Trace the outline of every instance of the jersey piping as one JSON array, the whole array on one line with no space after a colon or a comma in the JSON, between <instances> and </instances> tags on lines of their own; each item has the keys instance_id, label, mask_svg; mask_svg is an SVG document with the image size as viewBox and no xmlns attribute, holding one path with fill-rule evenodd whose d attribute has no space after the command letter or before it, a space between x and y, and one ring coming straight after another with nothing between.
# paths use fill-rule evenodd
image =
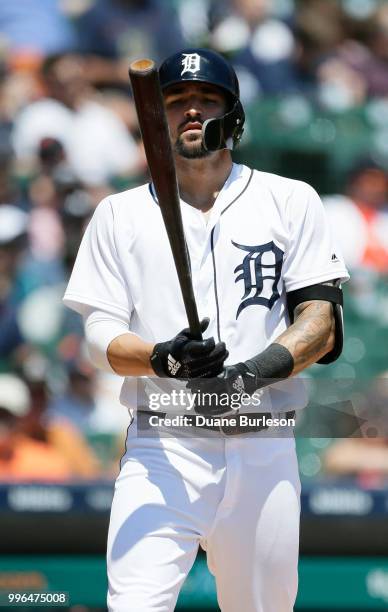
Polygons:
<instances>
[{"instance_id":1,"label":"jersey piping","mask_svg":"<svg viewBox=\"0 0 388 612\"><path fill-rule=\"evenodd\" d=\"M220 328L220 315L218 295L217 286L217 275L215 258L214 241L214 237L215 225L211 231L211 251L212 255L213 275L213 280L215 297L217 322L217 330L218 340L221 341ZM221 216L243 195L247 189L251 181L253 174L253 169L252 169L248 180L241 192L221 211L220 216Z\"/></svg>"}]
</instances>

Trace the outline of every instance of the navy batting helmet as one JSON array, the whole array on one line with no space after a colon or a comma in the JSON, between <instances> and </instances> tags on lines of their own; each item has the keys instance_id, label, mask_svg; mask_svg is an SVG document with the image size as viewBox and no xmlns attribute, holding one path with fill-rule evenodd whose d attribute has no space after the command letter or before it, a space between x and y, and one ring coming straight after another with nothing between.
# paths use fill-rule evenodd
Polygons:
<instances>
[{"instance_id":1,"label":"navy batting helmet","mask_svg":"<svg viewBox=\"0 0 388 612\"><path fill-rule=\"evenodd\" d=\"M223 117L209 119L204 122L202 130L203 134L203 144L207 150L212 151L224 148L232 149L241 139L245 117L244 111L240 101L240 96L238 80L233 67L219 54L208 49L196 48L190 48L177 53L171 56L164 61L159 70L159 77L162 90L172 85L187 81L195 81L207 83L218 86L225 92L228 103L228 111Z\"/></svg>"}]
</instances>

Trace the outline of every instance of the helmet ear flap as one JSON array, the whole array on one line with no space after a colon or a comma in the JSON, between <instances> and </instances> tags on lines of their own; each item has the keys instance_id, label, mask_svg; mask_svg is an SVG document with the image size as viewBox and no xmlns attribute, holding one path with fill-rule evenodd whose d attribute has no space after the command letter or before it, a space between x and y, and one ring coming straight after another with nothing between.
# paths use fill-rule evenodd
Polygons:
<instances>
[{"instance_id":1,"label":"helmet ear flap","mask_svg":"<svg viewBox=\"0 0 388 612\"><path fill-rule=\"evenodd\" d=\"M202 135L204 148L208 151L215 151L221 149L227 148L231 150L237 145L241 138L243 131L245 116L240 100L236 100L232 110L219 118L209 119L204 122L202 128Z\"/></svg>"},{"instance_id":2,"label":"helmet ear flap","mask_svg":"<svg viewBox=\"0 0 388 612\"><path fill-rule=\"evenodd\" d=\"M225 143L223 124L223 117L218 119L209 119L204 122L202 128L202 136L203 144L204 148L208 151L215 151L224 148L224 141Z\"/></svg>"}]
</instances>

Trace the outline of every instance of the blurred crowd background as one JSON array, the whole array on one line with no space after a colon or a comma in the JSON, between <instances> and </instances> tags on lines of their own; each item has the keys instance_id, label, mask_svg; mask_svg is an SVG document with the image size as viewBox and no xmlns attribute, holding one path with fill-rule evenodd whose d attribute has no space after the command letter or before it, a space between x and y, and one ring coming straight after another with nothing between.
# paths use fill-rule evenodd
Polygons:
<instances>
[{"instance_id":1,"label":"blurred crowd background","mask_svg":"<svg viewBox=\"0 0 388 612\"><path fill-rule=\"evenodd\" d=\"M147 169L128 81L128 62L139 57L150 57L158 61L186 46L207 46L224 54L234 65L240 79L242 100L247 112L247 128L235 159L259 169L309 181L321 194L352 277L346 288L345 343L342 358L330 367L315 365L309 375L324 388L334 377L359 409L373 409L378 419L384 416L388 398L388 196L388 1L375 0L1 0L0 5L0 481L112 479L117 471L129 415L118 401L121 378L93 371L87 360L80 317L62 306L61 299L85 228L97 204L106 195L147 181ZM362 485L382 483L388 472L388 435L376 429L369 436L351 440L333 440L330 435L299 439L301 476L306 480L332 476L352 476Z\"/></svg>"}]
</instances>

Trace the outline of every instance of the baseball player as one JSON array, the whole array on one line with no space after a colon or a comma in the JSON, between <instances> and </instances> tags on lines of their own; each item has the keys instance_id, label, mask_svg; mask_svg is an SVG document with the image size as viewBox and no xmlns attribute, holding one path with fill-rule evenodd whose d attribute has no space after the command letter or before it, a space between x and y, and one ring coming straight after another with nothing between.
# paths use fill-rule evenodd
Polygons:
<instances>
[{"instance_id":1,"label":"baseball player","mask_svg":"<svg viewBox=\"0 0 388 612\"><path fill-rule=\"evenodd\" d=\"M150 183L104 199L96 210L83 239L65 297L66 304L83 315L90 354L96 365L125 377L121 397L132 417L113 500L108 540L109 611L122 612L172 612L181 587L195 559L200 544L207 551L208 567L215 576L218 600L222 612L291 612L296 598L300 487L294 441L290 425L280 434L270 420L263 425L263 414L290 423L289 416L306 405L303 382L293 376L315 362L328 363L336 359L342 350L342 298L340 283L349 277L339 251L333 246L323 207L317 193L307 184L232 163L231 152L242 136L244 120L237 78L230 64L212 50L188 49L165 60L159 72L174 153L181 200L181 209L204 340L193 339L188 329L172 256L154 188ZM210 380L219 397L248 396L248 402L234 406L196 402L193 408L202 421L191 418L185 435L146 435L137 427L143 410L134 408L133 383L137 376L157 386L160 379L187 381L190 389L199 389ZM164 401L156 420L167 430L171 405Z\"/></svg>"}]
</instances>

